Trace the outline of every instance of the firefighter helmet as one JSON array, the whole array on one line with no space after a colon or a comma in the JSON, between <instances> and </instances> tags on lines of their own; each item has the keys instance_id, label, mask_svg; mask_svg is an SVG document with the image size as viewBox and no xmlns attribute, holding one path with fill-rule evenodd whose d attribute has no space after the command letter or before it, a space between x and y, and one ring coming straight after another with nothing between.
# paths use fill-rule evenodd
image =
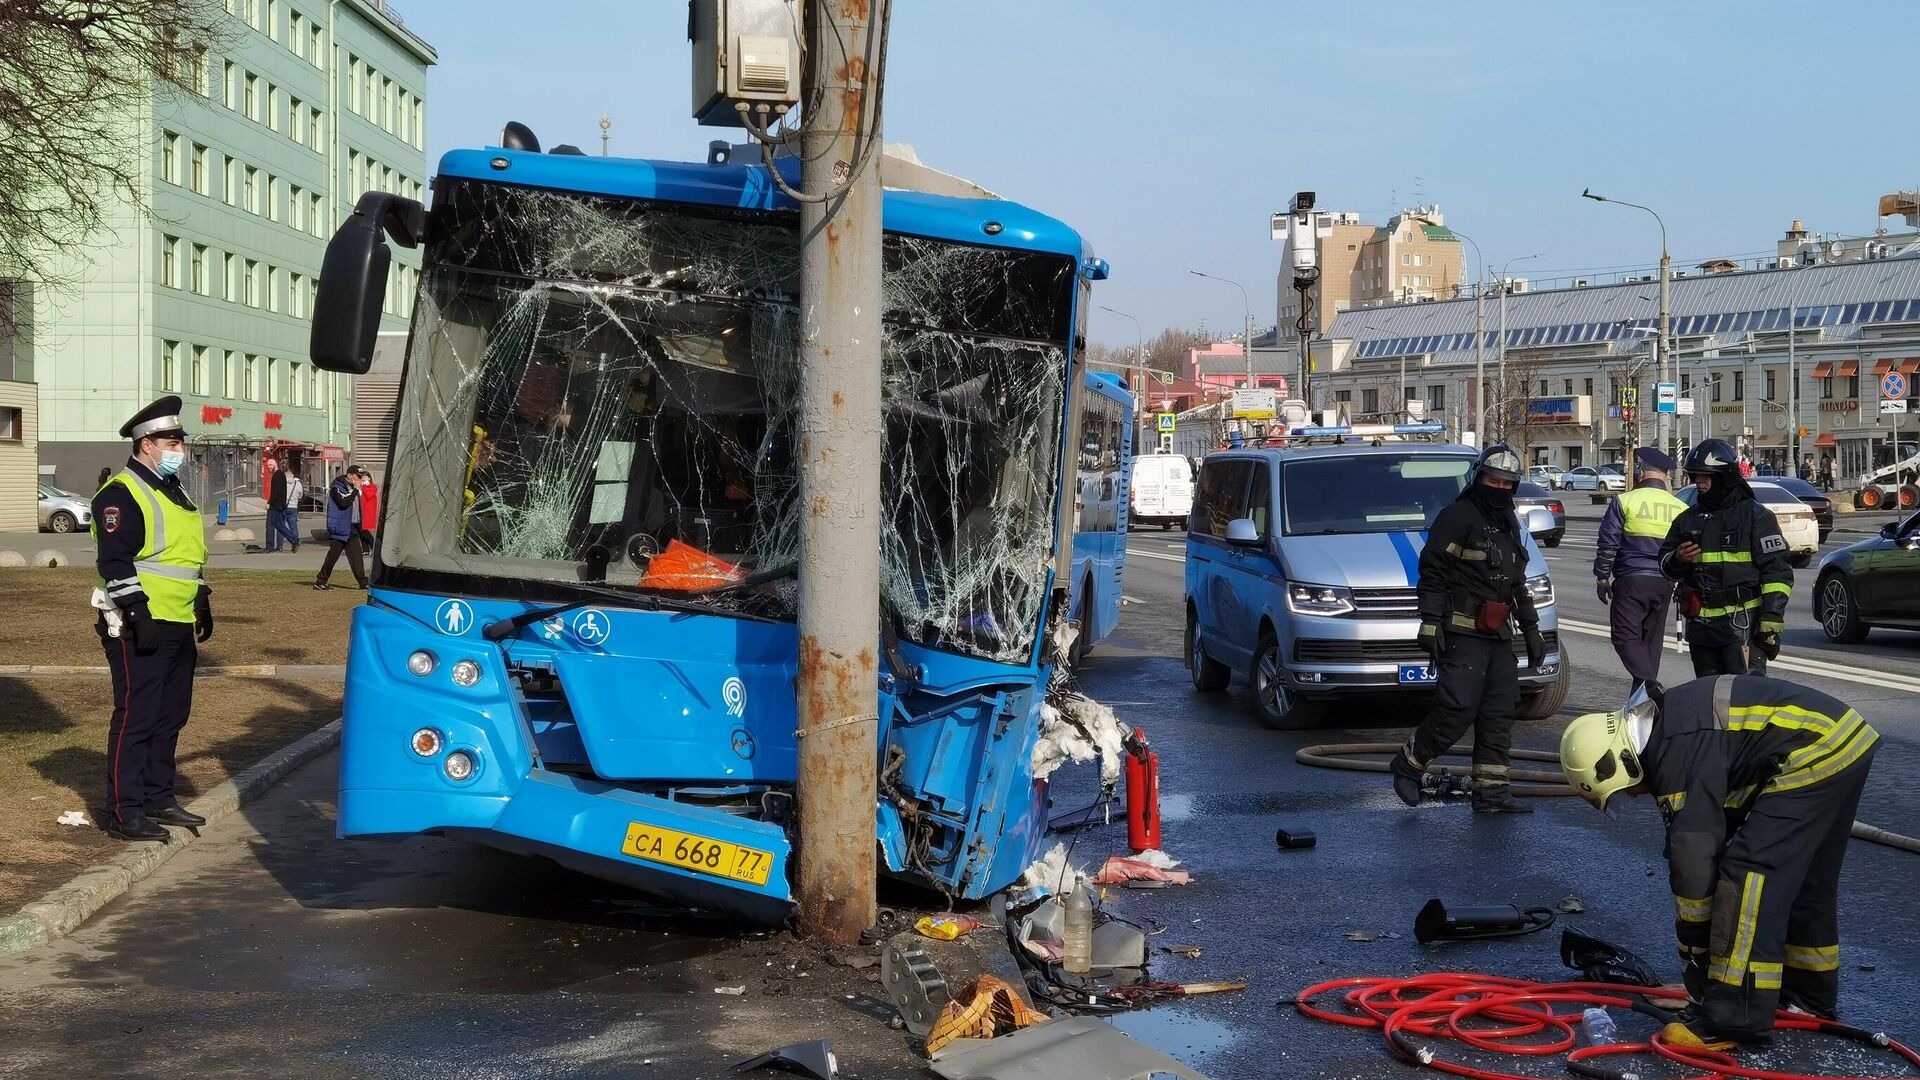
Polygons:
<instances>
[{"instance_id":1,"label":"firefighter helmet","mask_svg":"<svg viewBox=\"0 0 1920 1080\"><path fill-rule=\"evenodd\" d=\"M1584 714L1570 721L1563 734L1560 750L1561 767L1568 784L1586 801L1604 811L1611 796L1644 780L1644 772L1639 755L1645 748L1658 705L1645 686L1636 689L1622 708L1616 712Z\"/></svg>"},{"instance_id":2,"label":"firefighter helmet","mask_svg":"<svg viewBox=\"0 0 1920 1080\"><path fill-rule=\"evenodd\" d=\"M1497 443L1486 448L1476 463L1472 482L1477 483L1483 478L1490 477L1506 480L1517 484L1523 477L1523 467L1520 456L1505 443Z\"/></svg>"},{"instance_id":3,"label":"firefighter helmet","mask_svg":"<svg viewBox=\"0 0 1920 1080\"><path fill-rule=\"evenodd\" d=\"M1684 470L1689 476L1708 475L1718 478L1736 479L1740 477L1739 456L1730 444L1721 439L1706 439L1692 448L1684 460Z\"/></svg>"}]
</instances>

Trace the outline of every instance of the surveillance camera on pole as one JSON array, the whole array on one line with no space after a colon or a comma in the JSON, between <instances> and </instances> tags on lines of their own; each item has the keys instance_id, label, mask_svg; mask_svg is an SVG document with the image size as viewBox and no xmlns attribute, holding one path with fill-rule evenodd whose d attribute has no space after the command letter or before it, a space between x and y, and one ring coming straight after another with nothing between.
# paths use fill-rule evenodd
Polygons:
<instances>
[{"instance_id":1,"label":"surveillance camera on pole","mask_svg":"<svg viewBox=\"0 0 1920 1080\"><path fill-rule=\"evenodd\" d=\"M1309 300L1309 294L1319 279L1317 222L1315 213L1316 197L1312 190L1295 193L1290 203L1286 225L1293 285L1299 295L1300 311L1296 324L1299 347L1298 384L1299 397L1311 411L1312 399L1310 391L1311 358L1310 341L1314 328L1313 312Z\"/></svg>"}]
</instances>

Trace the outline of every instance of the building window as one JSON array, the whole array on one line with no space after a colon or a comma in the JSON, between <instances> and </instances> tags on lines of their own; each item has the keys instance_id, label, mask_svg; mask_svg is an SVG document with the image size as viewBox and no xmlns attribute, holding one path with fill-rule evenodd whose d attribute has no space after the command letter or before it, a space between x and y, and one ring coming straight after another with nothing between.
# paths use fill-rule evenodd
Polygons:
<instances>
[{"instance_id":1,"label":"building window","mask_svg":"<svg viewBox=\"0 0 1920 1080\"><path fill-rule=\"evenodd\" d=\"M1731 373L1732 377L1731 399L1735 401L1744 401L1744 373L1738 369Z\"/></svg>"},{"instance_id":2,"label":"building window","mask_svg":"<svg viewBox=\"0 0 1920 1080\"><path fill-rule=\"evenodd\" d=\"M1430 409L1437 412L1447 409L1447 388L1445 384L1437 384L1429 387L1428 400Z\"/></svg>"},{"instance_id":3,"label":"building window","mask_svg":"<svg viewBox=\"0 0 1920 1080\"><path fill-rule=\"evenodd\" d=\"M303 189L296 185L290 185L288 203L290 219L289 224L293 229L303 232L307 230L307 201Z\"/></svg>"},{"instance_id":4,"label":"building window","mask_svg":"<svg viewBox=\"0 0 1920 1080\"><path fill-rule=\"evenodd\" d=\"M238 195L240 188L240 172L241 166L237 159L227 157L223 187L223 194L225 202L231 206L238 205Z\"/></svg>"},{"instance_id":5,"label":"building window","mask_svg":"<svg viewBox=\"0 0 1920 1080\"><path fill-rule=\"evenodd\" d=\"M316 67L324 68L324 49L323 27L316 25L311 31L311 45L309 58Z\"/></svg>"},{"instance_id":6,"label":"building window","mask_svg":"<svg viewBox=\"0 0 1920 1080\"><path fill-rule=\"evenodd\" d=\"M244 206L247 211L256 215L260 213L259 194L259 174L257 169L249 166L245 168L244 193Z\"/></svg>"},{"instance_id":7,"label":"building window","mask_svg":"<svg viewBox=\"0 0 1920 1080\"><path fill-rule=\"evenodd\" d=\"M245 0L245 19L249 27L256 29L260 29L260 0Z\"/></svg>"},{"instance_id":8,"label":"building window","mask_svg":"<svg viewBox=\"0 0 1920 1080\"><path fill-rule=\"evenodd\" d=\"M288 37L289 47L296 57L306 58L307 38L303 16L296 10L290 17L290 27Z\"/></svg>"},{"instance_id":9,"label":"building window","mask_svg":"<svg viewBox=\"0 0 1920 1080\"><path fill-rule=\"evenodd\" d=\"M208 191L207 159L208 151L206 147L196 144L192 146L191 161L191 187L195 193L205 195Z\"/></svg>"},{"instance_id":10,"label":"building window","mask_svg":"<svg viewBox=\"0 0 1920 1080\"><path fill-rule=\"evenodd\" d=\"M288 111L290 136L296 143L305 144L308 138L307 131L309 115L307 109L299 98L290 98Z\"/></svg>"},{"instance_id":11,"label":"building window","mask_svg":"<svg viewBox=\"0 0 1920 1080\"><path fill-rule=\"evenodd\" d=\"M288 299L289 313L296 318L305 318L305 303L304 280L301 274L295 272L288 275Z\"/></svg>"},{"instance_id":12,"label":"building window","mask_svg":"<svg viewBox=\"0 0 1920 1080\"><path fill-rule=\"evenodd\" d=\"M1594 380L1590 378L1584 379L1584 395L1591 398L1594 392Z\"/></svg>"},{"instance_id":13,"label":"building window","mask_svg":"<svg viewBox=\"0 0 1920 1080\"><path fill-rule=\"evenodd\" d=\"M212 94L210 75L210 66L205 49L197 49L191 63L192 85L195 93L205 99L210 99Z\"/></svg>"},{"instance_id":14,"label":"building window","mask_svg":"<svg viewBox=\"0 0 1920 1080\"><path fill-rule=\"evenodd\" d=\"M1362 389L1361 404L1361 413L1366 414L1373 414L1379 412L1379 404L1378 399L1379 393L1377 388Z\"/></svg>"},{"instance_id":15,"label":"building window","mask_svg":"<svg viewBox=\"0 0 1920 1080\"><path fill-rule=\"evenodd\" d=\"M207 363L207 349L203 346L194 346L192 350L191 377L192 394L203 396L207 395L207 382L208 378Z\"/></svg>"},{"instance_id":16,"label":"building window","mask_svg":"<svg viewBox=\"0 0 1920 1080\"><path fill-rule=\"evenodd\" d=\"M412 145L417 149L423 149L425 132L424 115L424 101L416 98L413 104L413 136Z\"/></svg>"},{"instance_id":17,"label":"building window","mask_svg":"<svg viewBox=\"0 0 1920 1080\"><path fill-rule=\"evenodd\" d=\"M1564 380L1564 388L1563 393L1567 396L1573 396L1573 380L1570 378Z\"/></svg>"},{"instance_id":18,"label":"building window","mask_svg":"<svg viewBox=\"0 0 1920 1080\"><path fill-rule=\"evenodd\" d=\"M324 404L319 369L310 366L307 373L308 387L308 400L311 406L318 408Z\"/></svg>"},{"instance_id":19,"label":"building window","mask_svg":"<svg viewBox=\"0 0 1920 1080\"><path fill-rule=\"evenodd\" d=\"M191 250L191 257L189 278L193 292L202 295L210 295L207 272L208 250L205 245L193 244Z\"/></svg>"},{"instance_id":20,"label":"building window","mask_svg":"<svg viewBox=\"0 0 1920 1080\"><path fill-rule=\"evenodd\" d=\"M1549 394L1548 381L1542 378L1539 382L1539 396L1545 397Z\"/></svg>"},{"instance_id":21,"label":"building window","mask_svg":"<svg viewBox=\"0 0 1920 1080\"><path fill-rule=\"evenodd\" d=\"M172 392L178 392L179 342L164 341L160 367L160 382L162 389Z\"/></svg>"},{"instance_id":22,"label":"building window","mask_svg":"<svg viewBox=\"0 0 1920 1080\"><path fill-rule=\"evenodd\" d=\"M1764 398L1768 401L1777 401L1776 384L1776 371L1767 368L1764 372Z\"/></svg>"},{"instance_id":23,"label":"building window","mask_svg":"<svg viewBox=\"0 0 1920 1080\"><path fill-rule=\"evenodd\" d=\"M256 122L260 121L259 108L259 78L250 73L245 76L244 95L244 115Z\"/></svg>"},{"instance_id":24,"label":"building window","mask_svg":"<svg viewBox=\"0 0 1920 1080\"><path fill-rule=\"evenodd\" d=\"M167 183L177 185L181 183L179 156L178 150L179 136L171 132L163 132L162 145L162 176Z\"/></svg>"},{"instance_id":25,"label":"building window","mask_svg":"<svg viewBox=\"0 0 1920 1080\"><path fill-rule=\"evenodd\" d=\"M361 111L361 102L360 91L361 87L360 62L358 58L350 55L348 67L348 108L352 111L357 113Z\"/></svg>"},{"instance_id":26,"label":"building window","mask_svg":"<svg viewBox=\"0 0 1920 1080\"><path fill-rule=\"evenodd\" d=\"M281 220L281 214L280 210L282 181L268 174L267 181L267 215L271 221L277 222Z\"/></svg>"},{"instance_id":27,"label":"building window","mask_svg":"<svg viewBox=\"0 0 1920 1080\"><path fill-rule=\"evenodd\" d=\"M242 393L244 400L253 401L258 399L258 388L257 377L258 371L257 356L250 354L245 356L242 372Z\"/></svg>"},{"instance_id":28,"label":"building window","mask_svg":"<svg viewBox=\"0 0 1920 1080\"><path fill-rule=\"evenodd\" d=\"M167 236L163 238L162 259L162 284L168 287L178 288L180 283L181 242L178 238Z\"/></svg>"},{"instance_id":29,"label":"building window","mask_svg":"<svg viewBox=\"0 0 1920 1080\"><path fill-rule=\"evenodd\" d=\"M365 107L363 114L369 120L378 123L378 106L376 93L377 87L378 74L369 62L365 67L365 85L363 98Z\"/></svg>"},{"instance_id":30,"label":"building window","mask_svg":"<svg viewBox=\"0 0 1920 1080\"><path fill-rule=\"evenodd\" d=\"M259 264L253 260L246 260L245 264L244 287L244 302L249 306L258 306L260 289L259 276Z\"/></svg>"},{"instance_id":31,"label":"building window","mask_svg":"<svg viewBox=\"0 0 1920 1080\"><path fill-rule=\"evenodd\" d=\"M231 110L236 108L240 70L232 61L223 59L221 79L222 87L222 101L225 107Z\"/></svg>"},{"instance_id":32,"label":"building window","mask_svg":"<svg viewBox=\"0 0 1920 1080\"><path fill-rule=\"evenodd\" d=\"M236 398L238 371L238 354L230 352L223 352L221 359L221 397L230 400Z\"/></svg>"},{"instance_id":33,"label":"building window","mask_svg":"<svg viewBox=\"0 0 1920 1080\"><path fill-rule=\"evenodd\" d=\"M281 309L280 295L281 291L281 282L285 271L269 266L266 271L266 305L269 312L279 313Z\"/></svg>"},{"instance_id":34,"label":"building window","mask_svg":"<svg viewBox=\"0 0 1920 1080\"><path fill-rule=\"evenodd\" d=\"M223 283L224 299L229 302L236 302L239 298L238 260L235 255L229 252L223 256Z\"/></svg>"},{"instance_id":35,"label":"building window","mask_svg":"<svg viewBox=\"0 0 1920 1080\"><path fill-rule=\"evenodd\" d=\"M1860 384L1859 375L1848 376L1846 395L1848 399L1855 399L1859 398L1859 388Z\"/></svg>"},{"instance_id":36,"label":"building window","mask_svg":"<svg viewBox=\"0 0 1920 1080\"><path fill-rule=\"evenodd\" d=\"M324 225L323 196L314 193L311 197L311 226L312 234L317 237L324 237Z\"/></svg>"},{"instance_id":37,"label":"building window","mask_svg":"<svg viewBox=\"0 0 1920 1080\"><path fill-rule=\"evenodd\" d=\"M267 10L267 20L266 30L270 39L276 42L280 41L280 5L279 0L269 0Z\"/></svg>"},{"instance_id":38,"label":"building window","mask_svg":"<svg viewBox=\"0 0 1920 1080\"><path fill-rule=\"evenodd\" d=\"M1710 388L1710 401L1716 403L1722 401L1722 391L1724 382L1724 378L1712 378L1708 380Z\"/></svg>"},{"instance_id":39,"label":"building window","mask_svg":"<svg viewBox=\"0 0 1920 1080\"><path fill-rule=\"evenodd\" d=\"M298 362L290 361L288 365L287 379L289 403L296 407L303 407L307 404L306 383L302 372L303 365Z\"/></svg>"},{"instance_id":40,"label":"building window","mask_svg":"<svg viewBox=\"0 0 1920 1080\"><path fill-rule=\"evenodd\" d=\"M266 121L270 129L276 132L281 130L280 116L282 91L269 83L267 97L267 116Z\"/></svg>"},{"instance_id":41,"label":"building window","mask_svg":"<svg viewBox=\"0 0 1920 1080\"><path fill-rule=\"evenodd\" d=\"M282 402L283 398L281 387L279 359L269 357L266 362L266 381L265 396L268 404L278 404Z\"/></svg>"}]
</instances>

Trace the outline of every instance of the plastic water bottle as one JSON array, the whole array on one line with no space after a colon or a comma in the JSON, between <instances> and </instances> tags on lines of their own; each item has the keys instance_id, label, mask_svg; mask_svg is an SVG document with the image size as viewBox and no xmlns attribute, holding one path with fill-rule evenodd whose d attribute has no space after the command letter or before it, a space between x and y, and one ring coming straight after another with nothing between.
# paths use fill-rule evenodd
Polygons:
<instances>
[{"instance_id":1,"label":"plastic water bottle","mask_svg":"<svg viewBox=\"0 0 1920 1080\"><path fill-rule=\"evenodd\" d=\"M1605 1008L1589 1007L1582 1012L1582 1029L1589 1046L1597 1046L1615 1043L1618 1038L1617 1026Z\"/></svg>"},{"instance_id":2,"label":"plastic water bottle","mask_svg":"<svg viewBox=\"0 0 1920 1080\"><path fill-rule=\"evenodd\" d=\"M1065 902L1065 922L1062 964L1066 972L1077 974L1087 973L1091 967L1092 901L1084 884L1076 886Z\"/></svg>"}]
</instances>

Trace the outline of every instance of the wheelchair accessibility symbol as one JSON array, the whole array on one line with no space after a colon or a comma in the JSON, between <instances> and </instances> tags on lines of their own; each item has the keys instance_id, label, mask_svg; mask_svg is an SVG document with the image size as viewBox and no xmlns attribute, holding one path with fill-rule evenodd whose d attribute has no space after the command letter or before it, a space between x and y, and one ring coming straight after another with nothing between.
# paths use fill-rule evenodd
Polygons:
<instances>
[{"instance_id":1,"label":"wheelchair accessibility symbol","mask_svg":"<svg viewBox=\"0 0 1920 1080\"><path fill-rule=\"evenodd\" d=\"M575 637L583 643L592 646L603 646L611 637L611 628L606 613L598 609L588 608L577 612L572 621L572 627Z\"/></svg>"}]
</instances>

